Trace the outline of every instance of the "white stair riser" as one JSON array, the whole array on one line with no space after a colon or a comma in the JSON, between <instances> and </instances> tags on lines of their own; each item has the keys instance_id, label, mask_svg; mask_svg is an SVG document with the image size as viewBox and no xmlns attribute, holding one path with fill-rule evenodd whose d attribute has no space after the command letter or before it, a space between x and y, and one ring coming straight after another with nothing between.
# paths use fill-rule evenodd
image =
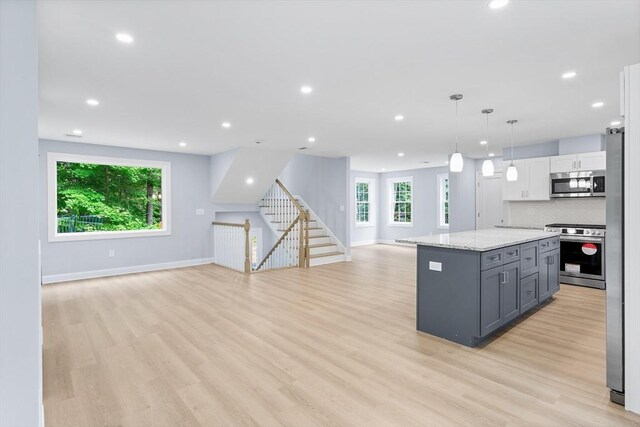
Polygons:
<instances>
[{"instance_id":1,"label":"white stair riser","mask_svg":"<svg viewBox=\"0 0 640 427\"><path fill-rule=\"evenodd\" d=\"M320 236L327 235L327 234L324 229L310 229L309 232L309 236Z\"/></svg>"},{"instance_id":2,"label":"white stair riser","mask_svg":"<svg viewBox=\"0 0 640 427\"><path fill-rule=\"evenodd\" d=\"M315 266L333 263L345 261L347 259L346 258L344 254L337 254L339 255L330 256L315 258L310 259L310 266Z\"/></svg>"},{"instance_id":3,"label":"white stair riser","mask_svg":"<svg viewBox=\"0 0 640 427\"><path fill-rule=\"evenodd\" d=\"M318 238L310 239L309 242L310 245L317 244L319 244L332 243L329 237L324 237L322 238Z\"/></svg>"},{"instance_id":4,"label":"white stair riser","mask_svg":"<svg viewBox=\"0 0 640 427\"><path fill-rule=\"evenodd\" d=\"M325 253L337 252L337 245L326 245L328 246L316 247L311 247L310 250L310 255L324 254Z\"/></svg>"}]
</instances>

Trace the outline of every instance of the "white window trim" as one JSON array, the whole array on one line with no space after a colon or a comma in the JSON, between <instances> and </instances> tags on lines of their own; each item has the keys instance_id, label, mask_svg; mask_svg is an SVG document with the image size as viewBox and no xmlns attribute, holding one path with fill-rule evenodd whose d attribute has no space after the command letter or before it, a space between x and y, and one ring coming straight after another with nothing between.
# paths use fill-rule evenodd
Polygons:
<instances>
[{"instance_id":1,"label":"white window trim","mask_svg":"<svg viewBox=\"0 0 640 427\"><path fill-rule=\"evenodd\" d=\"M355 179L353 191L354 197L354 219L355 227L372 227L376 225L375 207L376 205L375 195L376 193L375 184L375 180L367 178L356 177ZM357 219L357 207L358 203L357 196L357 183L364 183L368 184L368 191L369 217L369 221L365 222L358 222Z\"/></svg>"},{"instance_id":2,"label":"white window trim","mask_svg":"<svg viewBox=\"0 0 640 427\"><path fill-rule=\"evenodd\" d=\"M387 205L388 211L388 226L407 227L413 227L414 211L414 206L415 202L414 197L414 193L413 176L407 177L387 178L387 195L388 201ZM411 182L411 222L394 222L394 207L395 201L394 197L393 184L399 182Z\"/></svg>"},{"instance_id":3,"label":"white window trim","mask_svg":"<svg viewBox=\"0 0 640 427\"><path fill-rule=\"evenodd\" d=\"M449 229L449 224L445 224L444 221L444 180L449 178L449 174L437 174L437 193L438 197L437 210L438 223L437 228L440 229Z\"/></svg>"},{"instance_id":4,"label":"white window trim","mask_svg":"<svg viewBox=\"0 0 640 427\"><path fill-rule=\"evenodd\" d=\"M49 152L47 158L48 218L48 242L55 242L95 240L121 238L127 238L161 236L171 235L171 162L93 156L64 153ZM160 168L162 176L162 186L161 190L162 198L162 218L163 228L156 230L101 231L77 233L57 233L57 162L66 162L126 166Z\"/></svg>"}]
</instances>

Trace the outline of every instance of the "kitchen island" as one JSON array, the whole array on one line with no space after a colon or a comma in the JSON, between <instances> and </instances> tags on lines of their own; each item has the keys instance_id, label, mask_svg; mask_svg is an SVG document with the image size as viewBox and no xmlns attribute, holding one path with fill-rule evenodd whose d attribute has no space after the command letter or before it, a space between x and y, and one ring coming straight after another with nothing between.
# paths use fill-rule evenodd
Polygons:
<instances>
[{"instance_id":1,"label":"kitchen island","mask_svg":"<svg viewBox=\"0 0 640 427\"><path fill-rule=\"evenodd\" d=\"M532 308L549 299L559 288L559 234L539 230L502 228L434 235L402 239L397 242L417 244L417 329L424 332L467 346L474 347L500 328L511 322Z\"/></svg>"}]
</instances>

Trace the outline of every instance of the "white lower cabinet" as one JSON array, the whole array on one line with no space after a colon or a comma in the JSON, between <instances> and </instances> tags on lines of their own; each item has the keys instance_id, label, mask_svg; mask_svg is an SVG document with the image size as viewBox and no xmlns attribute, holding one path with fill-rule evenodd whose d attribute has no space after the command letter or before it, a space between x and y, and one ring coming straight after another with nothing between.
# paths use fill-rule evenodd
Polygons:
<instances>
[{"instance_id":1,"label":"white lower cabinet","mask_svg":"<svg viewBox=\"0 0 640 427\"><path fill-rule=\"evenodd\" d=\"M503 162L503 195L504 201L524 201L549 200L550 182L550 175L549 157L514 160L513 163L518 171L518 179L515 181L507 181L506 176L506 169L510 166L510 161Z\"/></svg>"}]
</instances>

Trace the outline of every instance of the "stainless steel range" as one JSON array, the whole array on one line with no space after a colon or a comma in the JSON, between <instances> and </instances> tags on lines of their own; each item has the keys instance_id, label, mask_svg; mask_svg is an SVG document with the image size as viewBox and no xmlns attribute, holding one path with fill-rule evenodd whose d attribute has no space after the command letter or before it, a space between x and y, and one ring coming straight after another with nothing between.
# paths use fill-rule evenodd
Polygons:
<instances>
[{"instance_id":1,"label":"stainless steel range","mask_svg":"<svg viewBox=\"0 0 640 427\"><path fill-rule=\"evenodd\" d=\"M549 224L544 227L546 231L560 232L560 279L562 283L605 289L605 236L606 230L604 225L560 224Z\"/></svg>"}]
</instances>

